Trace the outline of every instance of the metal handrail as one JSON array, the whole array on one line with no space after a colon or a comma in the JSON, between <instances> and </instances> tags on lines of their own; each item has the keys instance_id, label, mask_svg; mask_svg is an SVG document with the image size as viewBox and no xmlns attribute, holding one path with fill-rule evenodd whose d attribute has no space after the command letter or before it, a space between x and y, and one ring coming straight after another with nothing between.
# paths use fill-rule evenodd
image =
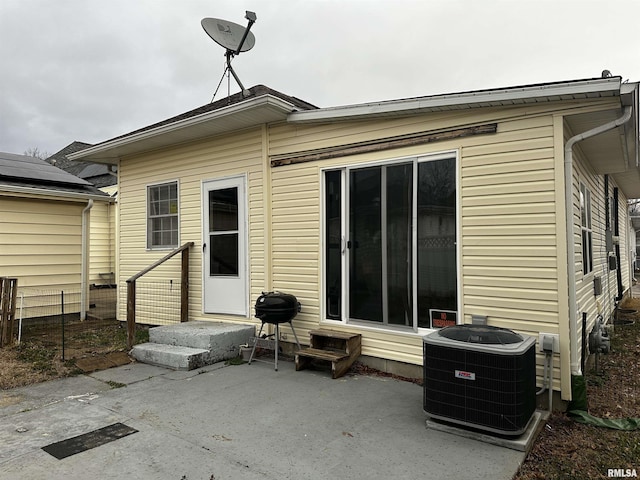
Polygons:
<instances>
[{"instance_id":1,"label":"metal handrail","mask_svg":"<svg viewBox=\"0 0 640 480\"><path fill-rule=\"evenodd\" d=\"M132 348L135 335L136 286L136 281L141 277L173 257L179 253L182 253L181 266L181 298L180 321L184 322L188 321L188 300L189 256L189 249L194 246L194 242L187 242L180 247L174 250L161 259L155 262L126 280L127 286L127 345L128 349Z\"/></svg>"}]
</instances>

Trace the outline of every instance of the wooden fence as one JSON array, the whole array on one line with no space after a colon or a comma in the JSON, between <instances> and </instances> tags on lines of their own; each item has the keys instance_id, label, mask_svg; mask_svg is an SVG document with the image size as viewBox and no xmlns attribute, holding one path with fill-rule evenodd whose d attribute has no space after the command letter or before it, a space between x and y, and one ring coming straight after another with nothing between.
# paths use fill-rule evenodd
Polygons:
<instances>
[{"instance_id":1,"label":"wooden fence","mask_svg":"<svg viewBox=\"0 0 640 480\"><path fill-rule=\"evenodd\" d=\"M14 331L17 291L17 278L0 277L0 348L14 343Z\"/></svg>"}]
</instances>

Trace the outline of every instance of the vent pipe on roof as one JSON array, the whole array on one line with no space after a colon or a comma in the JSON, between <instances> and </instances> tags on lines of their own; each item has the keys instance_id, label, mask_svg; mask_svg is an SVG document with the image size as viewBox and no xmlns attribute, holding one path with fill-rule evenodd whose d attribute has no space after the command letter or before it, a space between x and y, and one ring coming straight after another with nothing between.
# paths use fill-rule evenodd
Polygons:
<instances>
[{"instance_id":1,"label":"vent pipe on roof","mask_svg":"<svg viewBox=\"0 0 640 480\"><path fill-rule=\"evenodd\" d=\"M572 375L582 375L578 354L578 342L576 284L575 250L574 229L573 200L573 146L577 143L621 126L630 120L632 115L632 107L626 106L622 115L617 119L572 137L566 142L564 150L564 162L566 233L568 248L567 260L568 264L569 327L570 357L570 366Z\"/></svg>"}]
</instances>

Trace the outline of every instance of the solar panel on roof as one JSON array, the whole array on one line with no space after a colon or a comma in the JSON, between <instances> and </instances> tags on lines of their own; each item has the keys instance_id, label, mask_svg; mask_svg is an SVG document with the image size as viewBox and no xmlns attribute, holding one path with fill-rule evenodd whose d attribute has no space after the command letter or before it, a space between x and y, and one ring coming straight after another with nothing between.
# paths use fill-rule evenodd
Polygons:
<instances>
[{"instance_id":1,"label":"solar panel on roof","mask_svg":"<svg viewBox=\"0 0 640 480\"><path fill-rule=\"evenodd\" d=\"M88 178L100 175L106 175L109 173L109 169L107 165L101 164L90 164L83 168L78 175L78 177L83 178Z\"/></svg>"},{"instance_id":2,"label":"solar panel on roof","mask_svg":"<svg viewBox=\"0 0 640 480\"><path fill-rule=\"evenodd\" d=\"M42 160L32 157L0 152L0 176L33 181L40 181L50 183L68 185L80 185L87 186L92 184L87 181L70 174Z\"/></svg>"}]
</instances>

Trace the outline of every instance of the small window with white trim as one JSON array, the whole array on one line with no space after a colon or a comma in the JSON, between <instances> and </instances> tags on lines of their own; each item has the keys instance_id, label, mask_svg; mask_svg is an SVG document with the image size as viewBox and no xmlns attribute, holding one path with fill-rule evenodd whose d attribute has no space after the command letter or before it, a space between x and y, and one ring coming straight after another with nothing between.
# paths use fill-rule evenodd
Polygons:
<instances>
[{"instance_id":1,"label":"small window with white trim","mask_svg":"<svg viewBox=\"0 0 640 480\"><path fill-rule=\"evenodd\" d=\"M178 248L178 227L179 223L178 210L178 183L176 181L166 183L147 186L147 249Z\"/></svg>"},{"instance_id":2,"label":"small window with white trim","mask_svg":"<svg viewBox=\"0 0 640 480\"><path fill-rule=\"evenodd\" d=\"M581 227L582 251L583 274L586 275L593 271L593 251L591 213L591 198L590 191L584 183L580 183L580 205Z\"/></svg>"}]
</instances>

